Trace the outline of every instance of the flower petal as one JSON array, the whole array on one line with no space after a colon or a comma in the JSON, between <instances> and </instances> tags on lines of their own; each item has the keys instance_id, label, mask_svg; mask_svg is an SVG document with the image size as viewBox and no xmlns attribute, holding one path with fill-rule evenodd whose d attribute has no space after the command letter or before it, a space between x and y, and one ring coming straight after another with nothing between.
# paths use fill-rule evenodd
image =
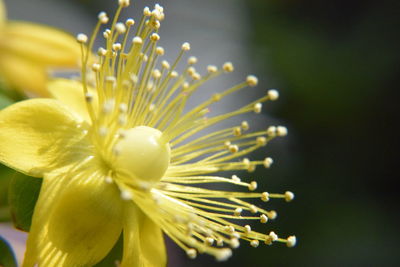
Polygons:
<instances>
[{"instance_id":1,"label":"flower petal","mask_svg":"<svg viewBox=\"0 0 400 267\"><path fill-rule=\"evenodd\" d=\"M55 28L32 23L20 22L8 22L4 29L2 47L7 53L11 53L30 60L38 64L56 67L77 67L80 61L81 52L80 47L73 36Z\"/></svg>"},{"instance_id":2,"label":"flower petal","mask_svg":"<svg viewBox=\"0 0 400 267\"><path fill-rule=\"evenodd\" d=\"M27 244L27 250L23 267L31 267L35 265L50 267L91 266L102 260L111 250L121 234L123 209L118 189L113 185L104 182L104 176L100 167L90 159L79 167L61 174L45 175L39 199L36 205L33 217L32 225Z\"/></svg>"},{"instance_id":3,"label":"flower petal","mask_svg":"<svg viewBox=\"0 0 400 267\"><path fill-rule=\"evenodd\" d=\"M91 120L87 108L83 91L83 86L81 82L67 79L57 79L49 82L47 88L52 97L59 100L68 106L78 114L82 118L87 122L91 122ZM97 95L93 92L93 104L97 104ZM96 110L96 107L93 109Z\"/></svg>"},{"instance_id":4,"label":"flower petal","mask_svg":"<svg viewBox=\"0 0 400 267\"><path fill-rule=\"evenodd\" d=\"M165 246L162 232L159 226L157 225L134 204L129 203L126 208L124 219L124 246L123 257L121 267L157 267L166 266L167 259Z\"/></svg>"},{"instance_id":5,"label":"flower petal","mask_svg":"<svg viewBox=\"0 0 400 267\"><path fill-rule=\"evenodd\" d=\"M20 91L25 93L30 96L40 96L47 97L49 93L45 90L46 86L47 75L45 71L44 67L38 65L18 56L6 53L0 52L0 73L10 87L12 87Z\"/></svg>"},{"instance_id":6,"label":"flower petal","mask_svg":"<svg viewBox=\"0 0 400 267\"><path fill-rule=\"evenodd\" d=\"M91 153L90 146L85 130L85 126L59 101L50 99L33 99L14 104L0 111L0 162L12 168L31 176L42 177L44 173L63 167L80 160Z\"/></svg>"}]
</instances>

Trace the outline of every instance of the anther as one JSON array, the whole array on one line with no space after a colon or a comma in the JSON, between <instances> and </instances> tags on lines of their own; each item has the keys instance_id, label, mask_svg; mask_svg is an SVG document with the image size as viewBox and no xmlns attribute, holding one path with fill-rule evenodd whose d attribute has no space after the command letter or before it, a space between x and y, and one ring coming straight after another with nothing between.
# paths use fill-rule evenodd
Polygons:
<instances>
[{"instance_id":1,"label":"anther","mask_svg":"<svg viewBox=\"0 0 400 267\"><path fill-rule=\"evenodd\" d=\"M160 36L156 33L154 33L150 36L150 40L155 42L160 40Z\"/></svg>"},{"instance_id":2,"label":"anther","mask_svg":"<svg viewBox=\"0 0 400 267\"><path fill-rule=\"evenodd\" d=\"M269 219L273 220L277 218L277 214L276 211L272 210L267 214L267 215Z\"/></svg>"},{"instance_id":3,"label":"anther","mask_svg":"<svg viewBox=\"0 0 400 267\"><path fill-rule=\"evenodd\" d=\"M132 19L130 18L126 20L125 25L128 27L130 27L134 25L135 23L136 22Z\"/></svg>"},{"instance_id":4,"label":"anther","mask_svg":"<svg viewBox=\"0 0 400 267\"><path fill-rule=\"evenodd\" d=\"M248 185L248 189L251 191L253 191L257 189L257 182L253 181L249 183L251 184Z\"/></svg>"},{"instance_id":5,"label":"anther","mask_svg":"<svg viewBox=\"0 0 400 267\"><path fill-rule=\"evenodd\" d=\"M215 65L211 65L207 66L207 68L208 73L212 74L210 73L215 73L219 70L218 69Z\"/></svg>"},{"instance_id":6,"label":"anther","mask_svg":"<svg viewBox=\"0 0 400 267\"><path fill-rule=\"evenodd\" d=\"M233 135L237 137L241 136L242 135L241 128L239 127L235 127L233 130Z\"/></svg>"},{"instance_id":7,"label":"anther","mask_svg":"<svg viewBox=\"0 0 400 267\"><path fill-rule=\"evenodd\" d=\"M116 31L120 34L124 34L126 31L126 27L123 23L119 22L117 24L116 22L115 28L116 26Z\"/></svg>"},{"instance_id":8,"label":"anther","mask_svg":"<svg viewBox=\"0 0 400 267\"><path fill-rule=\"evenodd\" d=\"M286 247L293 247L295 246L297 241L295 236L289 236L287 239L286 245L288 246Z\"/></svg>"},{"instance_id":9,"label":"anther","mask_svg":"<svg viewBox=\"0 0 400 267\"><path fill-rule=\"evenodd\" d=\"M79 33L76 38L77 38L77 40L78 42L83 44L87 42L88 40L88 38L86 34L80 33Z\"/></svg>"},{"instance_id":10,"label":"anther","mask_svg":"<svg viewBox=\"0 0 400 267\"><path fill-rule=\"evenodd\" d=\"M197 57L193 56L191 56L190 58L189 56L187 63L190 65L196 64L198 61Z\"/></svg>"},{"instance_id":11,"label":"anther","mask_svg":"<svg viewBox=\"0 0 400 267\"><path fill-rule=\"evenodd\" d=\"M120 6L123 7L128 7L130 3L130 1L128 0L120 0L118 1Z\"/></svg>"},{"instance_id":12,"label":"anther","mask_svg":"<svg viewBox=\"0 0 400 267\"><path fill-rule=\"evenodd\" d=\"M189 51L190 49L190 44L187 42L186 42L182 44L181 49L184 51Z\"/></svg>"},{"instance_id":13,"label":"anther","mask_svg":"<svg viewBox=\"0 0 400 267\"><path fill-rule=\"evenodd\" d=\"M95 72L97 72L101 69L101 65L97 63L94 63L92 66L92 70Z\"/></svg>"},{"instance_id":14,"label":"anther","mask_svg":"<svg viewBox=\"0 0 400 267\"><path fill-rule=\"evenodd\" d=\"M258 146L265 146L267 143L267 139L265 137L261 136L259 136L258 138L257 136L256 142Z\"/></svg>"},{"instance_id":15,"label":"anther","mask_svg":"<svg viewBox=\"0 0 400 267\"><path fill-rule=\"evenodd\" d=\"M258 210L256 206L254 205L250 205L249 210L250 208L250 212L254 214L257 213Z\"/></svg>"},{"instance_id":16,"label":"anther","mask_svg":"<svg viewBox=\"0 0 400 267\"><path fill-rule=\"evenodd\" d=\"M261 195L261 200L265 202L269 201L269 193L267 192L263 192Z\"/></svg>"},{"instance_id":17,"label":"anther","mask_svg":"<svg viewBox=\"0 0 400 267\"><path fill-rule=\"evenodd\" d=\"M235 153L239 151L239 147L236 145L231 145L229 146L229 150L231 153Z\"/></svg>"},{"instance_id":18,"label":"anther","mask_svg":"<svg viewBox=\"0 0 400 267\"><path fill-rule=\"evenodd\" d=\"M214 241L214 239L210 237L207 237L205 240L206 245L211 246L213 245Z\"/></svg>"},{"instance_id":19,"label":"anther","mask_svg":"<svg viewBox=\"0 0 400 267\"><path fill-rule=\"evenodd\" d=\"M197 81L201 79L201 75L197 72L192 75L193 80L196 80Z\"/></svg>"},{"instance_id":20,"label":"anther","mask_svg":"<svg viewBox=\"0 0 400 267\"><path fill-rule=\"evenodd\" d=\"M247 235L248 234L251 232L251 226L249 225L245 225L244 227L244 231Z\"/></svg>"},{"instance_id":21,"label":"anther","mask_svg":"<svg viewBox=\"0 0 400 267\"><path fill-rule=\"evenodd\" d=\"M170 75L173 79L174 78L178 77L178 75L179 75L177 71L172 71Z\"/></svg>"},{"instance_id":22,"label":"anther","mask_svg":"<svg viewBox=\"0 0 400 267\"><path fill-rule=\"evenodd\" d=\"M234 215L237 216L241 216L241 211L242 213L243 209L239 207L234 210Z\"/></svg>"},{"instance_id":23,"label":"anther","mask_svg":"<svg viewBox=\"0 0 400 267\"><path fill-rule=\"evenodd\" d=\"M258 80L256 76L253 75L249 75L248 77L247 75L246 82L250 87L254 87L258 84Z\"/></svg>"},{"instance_id":24,"label":"anther","mask_svg":"<svg viewBox=\"0 0 400 267\"><path fill-rule=\"evenodd\" d=\"M249 130L249 125L247 121L242 121L241 126L244 131L245 131Z\"/></svg>"},{"instance_id":25,"label":"anther","mask_svg":"<svg viewBox=\"0 0 400 267\"><path fill-rule=\"evenodd\" d=\"M259 241L257 240L252 240L250 243L251 246L255 248L259 246Z\"/></svg>"},{"instance_id":26,"label":"anther","mask_svg":"<svg viewBox=\"0 0 400 267\"><path fill-rule=\"evenodd\" d=\"M168 61L164 60L161 62L162 67L166 69L170 69L170 63L169 65Z\"/></svg>"},{"instance_id":27,"label":"anther","mask_svg":"<svg viewBox=\"0 0 400 267\"><path fill-rule=\"evenodd\" d=\"M196 73L196 69L194 67L190 67L187 69L187 73L191 76L195 74Z\"/></svg>"},{"instance_id":28,"label":"anther","mask_svg":"<svg viewBox=\"0 0 400 267\"><path fill-rule=\"evenodd\" d=\"M276 136L276 128L275 126L272 126L268 127L268 128L266 132L268 136L272 137Z\"/></svg>"},{"instance_id":29,"label":"anther","mask_svg":"<svg viewBox=\"0 0 400 267\"><path fill-rule=\"evenodd\" d=\"M282 126L277 126L276 128L276 132L277 136L278 136L282 137L287 135L288 132L286 127Z\"/></svg>"},{"instance_id":30,"label":"anther","mask_svg":"<svg viewBox=\"0 0 400 267\"><path fill-rule=\"evenodd\" d=\"M152 74L153 78L157 79L161 77L161 73L160 70L156 69L155 68L152 72Z\"/></svg>"},{"instance_id":31,"label":"anther","mask_svg":"<svg viewBox=\"0 0 400 267\"><path fill-rule=\"evenodd\" d=\"M197 255L197 251L195 249L191 248L186 251L187 256L191 259L195 259Z\"/></svg>"},{"instance_id":32,"label":"anther","mask_svg":"<svg viewBox=\"0 0 400 267\"><path fill-rule=\"evenodd\" d=\"M110 184L114 181L113 180L110 176L106 176L105 178L105 182L108 184Z\"/></svg>"},{"instance_id":33,"label":"anther","mask_svg":"<svg viewBox=\"0 0 400 267\"><path fill-rule=\"evenodd\" d=\"M227 62L223 64L223 70L226 72L233 72L234 68L233 64L231 62Z\"/></svg>"},{"instance_id":34,"label":"anther","mask_svg":"<svg viewBox=\"0 0 400 267\"><path fill-rule=\"evenodd\" d=\"M149 8L150 7L145 7L143 10L143 15L147 17L151 16L152 14Z\"/></svg>"},{"instance_id":35,"label":"anther","mask_svg":"<svg viewBox=\"0 0 400 267\"><path fill-rule=\"evenodd\" d=\"M279 97L279 92L277 90L273 89L272 89L268 91L267 94L268 98L272 101L274 101L278 99Z\"/></svg>"},{"instance_id":36,"label":"anther","mask_svg":"<svg viewBox=\"0 0 400 267\"><path fill-rule=\"evenodd\" d=\"M232 238L230 241L230 246L235 249L239 247L240 245L239 240L236 238Z\"/></svg>"},{"instance_id":37,"label":"anther","mask_svg":"<svg viewBox=\"0 0 400 267\"><path fill-rule=\"evenodd\" d=\"M262 104L260 103L256 103L254 106L253 111L254 109L254 112L258 114L261 113L262 109Z\"/></svg>"},{"instance_id":38,"label":"anther","mask_svg":"<svg viewBox=\"0 0 400 267\"><path fill-rule=\"evenodd\" d=\"M232 175L231 179L235 182L239 182L242 180L236 175Z\"/></svg>"},{"instance_id":39,"label":"anther","mask_svg":"<svg viewBox=\"0 0 400 267\"><path fill-rule=\"evenodd\" d=\"M230 257L232 256L232 252L231 249L227 248L223 248L218 250L217 254L215 254L215 257L217 261L225 261Z\"/></svg>"},{"instance_id":40,"label":"anther","mask_svg":"<svg viewBox=\"0 0 400 267\"><path fill-rule=\"evenodd\" d=\"M268 219L268 218L265 214L261 214L263 215L260 215L260 222L263 223L267 223Z\"/></svg>"},{"instance_id":41,"label":"anther","mask_svg":"<svg viewBox=\"0 0 400 267\"><path fill-rule=\"evenodd\" d=\"M285 201L288 202L292 201L294 198L294 194L290 191L286 191L284 195L285 197Z\"/></svg>"},{"instance_id":42,"label":"anther","mask_svg":"<svg viewBox=\"0 0 400 267\"><path fill-rule=\"evenodd\" d=\"M275 232L271 231L269 234L269 238L270 237L272 241L274 241L278 240L278 236Z\"/></svg>"},{"instance_id":43,"label":"anther","mask_svg":"<svg viewBox=\"0 0 400 267\"><path fill-rule=\"evenodd\" d=\"M122 46L120 43L115 43L112 45L112 49L115 51L117 51L121 50Z\"/></svg>"},{"instance_id":44,"label":"anther","mask_svg":"<svg viewBox=\"0 0 400 267\"><path fill-rule=\"evenodd\" d=\"M98 17L99 21L103 24L107 24L109 20L109 19L106 13L104 12L100 12L98 15Z\"/></svg>"},{"instance_id":45,"label":"anther","mask_svg":"<svg viewBox=\"0 0 400 267\"><path fill-rule=\"evenodd\" d=\"M163 47L158 46L156 49L156 50L157 55L161 55L160 56L164 55L165 51Z\"/></svg>"},{"instance_id":46,"label":"anther","mask_svg":"<svg viewBox=\"0 0 400 267\"><path fill-rule=\"evenodd\" d=\"M269 157L268 157L264 159L263 164L265 168L270 168L270 167L273 163L273 159Z\"/></svg>"},{"instance_id":47,"label":"anther","mask_svg":"<svg viewBox=\"0 0 400 267\"><path fill-rule=\"evenodd\" d=\"M132 39L132 43L135 44L142 44L143 42L142 38L138 36L136 36Z\"/></svg>"},{"instance_id":48,"label":"anther","mask_svg":"<svg viewBox=\"0 0 400 267\"><path fill-rule=\"evenodd\" d=\"M120 194L120 197L124 200L129 201L127 200L132 200L132 193L126 190L122 190Z\"/></svg>"},{"instance_id":49,"label":"anther","mask_svg":"<svg viewBox=\"0 0 400 267\"><path fill-rule=\"evenodd\" d=\"M225 229L228 233L233 234L235 232L235 228L231 225L227 226L225 226Z\"/></svg>"},{"instance_id":50,"label":"anther","mask_svg":"<svg viewBox=\"0 0 400 267\"><path fill-rule=\"evenodd\" d=\"M107 50L101 47L98 49L98 55L101 56L106 56L107 52Z\"/></svg>"},{"instance_id":51,"label":"anther","mask_svg":"<svg viewBox=\"0 0 400 267\"><path fill-rule=\"evenodd\" d=\"M111 31L110 29L106 29L103 33L103 37L106 39L108 39L110 37Z\"/></svg>"}]
</instances>

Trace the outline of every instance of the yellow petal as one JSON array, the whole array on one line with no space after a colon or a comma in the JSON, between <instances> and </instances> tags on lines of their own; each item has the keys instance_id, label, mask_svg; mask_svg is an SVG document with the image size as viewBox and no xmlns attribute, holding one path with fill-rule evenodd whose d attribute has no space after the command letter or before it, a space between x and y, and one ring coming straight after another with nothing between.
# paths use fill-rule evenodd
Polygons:
<instances>
[{"instance_id":1,"label":"yellow petal","mask_svg":"<svg viewBox=\"0 0 400 267\"><path fill-rule=\"evenodd\" d=\"M0 111L0 162L14 169L32 176L43 177L43 174L52 170L66 166L81 159L91 153L89 142L84 131L85 127L62 103L56 100L48 99L31 99L14 104Z\"/></svg>"},{"instance_id":2,"label":"yellow petal","mask_svg":"<svg viewBox=\"0 0 400 267\"><path fill-rule=\"evenodd\" d=\"M21 22L8 22L5 26L1 37L0 48L3 52L17 55L41 65L57 67L77 67L80 62L81 54L80 47L75 38L71 35L57 29L37 24Z\"/></svg>"},{"instance_id":3,"label":"yellow petal","mask_svg":"<svg viewBox=\"0 0 400 267\"><path fill-rule=\"evenodd\" d=\"M45 175L38 201L35 208L30 233L28 237L25 259L23 267L33 267L36 263L38 266L55 267L92 266L104 258L112 248L121 234L123 210L119 192L115 185L105 183L102 170L93 159L89 159L79 167L61 174Z\"/></svg>"},{"instance_id":4,"label":"yellow petal","mask_svg":"<svg viewBox=\"0 0 400 267\"><path fill-rule=\"evenodd\" d=\"M126 207L124 219L124 230L123 228L124 239L123 258L121 263L121 267L159 267L166 266L167 259L164 241L161 229L134 204L129 203Z\"/></svg>"},{"instance_id":5,"label":"yellow petal","mask_svg":"<svg viewBox=\"0 0 400 267\"><path fill-rule=\"evenodd\" d=\"M51 96L52 97L59 100L68 106L82 118L89 123L91 121L90 117L88 113L85 99L83 91L83 86L81 82L67 79L57 79L49 82L47 88ZM93 100L92 102L95 106L97 102L97 94L93 93ZM96 106L94 109L96 110Z\"/></svg>"},{"instance_id":6,"label":"yellow petal","mask_svg":"<svg viewBox=\"0 0 400 267\"><path fill-rule=\"evenodd\" d=\"M44 68L33 63L27 60L14 55L5 53L0 53L0 75L3 77L10 87L17 89L24 93L24 92L31 96L41 96L45 97L50 96L46 90L46 85L47 75Z\"/></svg>"}]
</instances>

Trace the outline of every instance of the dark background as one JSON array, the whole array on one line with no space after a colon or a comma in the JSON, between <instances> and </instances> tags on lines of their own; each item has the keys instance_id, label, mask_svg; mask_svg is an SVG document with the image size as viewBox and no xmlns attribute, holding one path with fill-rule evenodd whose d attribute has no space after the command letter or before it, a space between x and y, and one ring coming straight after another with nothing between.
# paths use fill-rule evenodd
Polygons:
<instances>
[{"instance_id":1,"label":"dark background","mask_svg":"<svg viewBox=\"0 0 400 267\"><path fill-rule=\"evenodd\" d=\"M268 77L260 85L280 88L282 98L267 111L289 128L289 136L283 144L272 144L269 148L270 155L280 159L268 173L266 179L259 180L259 187L278 192L290 190L296 193L296 200L288 204L278 201L271 203L280 216L270 225L284 236L295 234L298 239L298 247L289 249L279 244L270 247L262 246L256 249L243 242L232 258L226 263L216 263L211 257L201 256L195 260L187 260L183 252L168 241L170 266L384 266L395 266L399 258L399 217L397 199L398 132L396 127L398 122L400 53L399 49L400 5L397 1L347 0L333 0L329 1L311 0L296 1L292 0L249 0L243 2L245 7L242 11L249 20L247 53L253 69L259 77ZM114 1L74 0L70 4L83 5L80 11L95 15L100 10L114 5ZM170 1L161 1L167 10ZM209 6L209 12L213 12L213 6ZM264 176L262 170L257 175Z\"/></svg>"}]
</instances>

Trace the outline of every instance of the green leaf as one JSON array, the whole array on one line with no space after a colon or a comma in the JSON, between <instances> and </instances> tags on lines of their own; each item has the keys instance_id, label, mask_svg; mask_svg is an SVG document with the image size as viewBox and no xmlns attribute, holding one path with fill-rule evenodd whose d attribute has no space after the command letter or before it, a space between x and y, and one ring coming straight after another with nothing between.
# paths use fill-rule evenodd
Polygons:
<instances>
[{"instance_id":1,"label":"green leaf","mask_svg":"<svg viewBox=\"0 0 400 267\"><path fill-rule=\"evenodd\" d=\"M16 260L13 252L10 246L7 241L0 237L0 266L3 267L17 267Z\"/></svg>"},{"instance_id":2,"label":"green leaf","mask_svg":"<svg viewBox=\"0 0 400 267\"><path fill-rule=\"evenodd\" d=\"M123 242L122 233L119 239L110 252L103 260L94 266L95 267L106 267L119 266L115 263L117 262L120 262L122 258L123 246Z\"/></svg>"},{"instance_id":3,"label":"green leaf","mask_svg":"<svg viewBox=\"0 0 400 267\"><path fill-rule=\"evenodd\" d=\"M9 192L9 202L11 213L12 219L16 228L24 231L29 232L31 224L34 208L37 201L39 195L42 182L42 179L35 178L31 177L18 173L12 178L10 183Z\"/></svg>"}]
</instances>

